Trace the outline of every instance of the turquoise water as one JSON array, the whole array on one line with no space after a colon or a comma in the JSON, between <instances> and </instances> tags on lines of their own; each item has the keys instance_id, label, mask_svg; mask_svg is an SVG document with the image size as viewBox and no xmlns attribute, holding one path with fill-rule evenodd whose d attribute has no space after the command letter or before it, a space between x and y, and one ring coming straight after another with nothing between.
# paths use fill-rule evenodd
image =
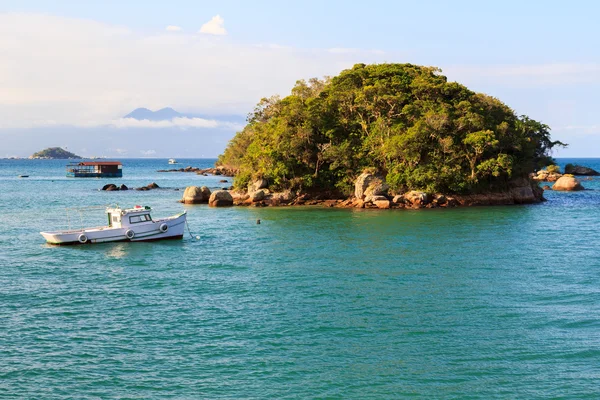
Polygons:
<instances>
[{"instance_id":1,"label":"turquoise water","mask_svg":"<svg viewBox=\"0 0 600 400\"><path fill-rule=\"evenodd\" d=\"M123 179L69 179L64 176L64 161L0 160L0 398L400 398L412 396L430 398L600 398L600 353L600 179L582 182L590 190L576 193L545 193L549 201L541 205L432 210L356 210L313 208L213 208L177 204L185 185L228 186L218 178L189 174L158 174L155 170L168 167L165 160L124 160ZM191 229L201 240L108 244L62 247L46 246L38 231L65 227L65 207L109 204L154 206L156 217L188 210ZM100 192L96 189L110 182L136 187L155 182L165 188L147 192ZM70 221L87 225L104 222L102 210ZM182 160L183 165L210 166L214 160ZM600 170L600 160L579 161ZM30 178L16 179L17 174L30 174Z\"/></svg>"}]
</instances>

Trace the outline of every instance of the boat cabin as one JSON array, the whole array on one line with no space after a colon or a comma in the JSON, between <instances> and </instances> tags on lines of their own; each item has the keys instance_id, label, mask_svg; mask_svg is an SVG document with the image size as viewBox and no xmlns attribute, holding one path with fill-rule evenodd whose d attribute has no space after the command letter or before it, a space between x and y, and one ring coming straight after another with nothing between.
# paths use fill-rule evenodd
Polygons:
<instances>
[{"instance_id":1,"label":"boat cabin","mask_svg":"<svg viewBox=\"0 0 600 400\"><path fill-rule=\"evenodd\" d=\"M122 177L122 164L118 161L83 161L85 162L71 163L67 164L67 177Z\"/></svg>"},{"instance_id":2,"label":"boat cabin","mask_svg":"<svg viewBox=\"0 0 600 400\"><path fill-rule=\"evenodd\" d=\"M136 206L131 209L122 209L118 207L111 208L107 208L106 211L108 218L108 226L115 228L127 227L135 225L139 223L148 222L152 221L151 214L151 207L147 206Z\"/></svg>"}]
</instances>

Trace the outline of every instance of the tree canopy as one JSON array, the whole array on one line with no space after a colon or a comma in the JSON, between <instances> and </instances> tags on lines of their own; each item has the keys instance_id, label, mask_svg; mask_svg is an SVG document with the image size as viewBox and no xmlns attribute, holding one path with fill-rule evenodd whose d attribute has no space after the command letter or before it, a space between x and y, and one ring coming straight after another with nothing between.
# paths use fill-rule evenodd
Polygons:
<instances>
[{"instance_id":1,"label":"tree canopy","mask_svg":"<svg viewBox=\"0 0 600 400\"><path fill-rule=\"evenodd\" d=\"M349 194L356 177L366 169L383 174L393 191L420 190L442 193L464 193L493 190L504 186L511 178L523 176L552 162L551 151L554 146L564 144L551 140L548 126L524 116L517 116L511 109L496 98L472 91L457 82L449 82L439 69L408 64L358 64L333 78L302 80L298 81L289 96L262 99L248 118L248 124L230 142L216 163L237 170L235 185L243 189L253 178L266 178L274 188L305 190L335 190Z\"/></svg>"},{"instance_id":2,"label":"tree canopy","mask_svg":"<svg viewBox=\"0 0 600 400\"><path fill-rule=\"evenodd\" d=\"M39 158L60 159L80 159L81 157L64 149L60 147L51 147L40 151L33 154L30 158Z\"/></svg>"}]
</instances>

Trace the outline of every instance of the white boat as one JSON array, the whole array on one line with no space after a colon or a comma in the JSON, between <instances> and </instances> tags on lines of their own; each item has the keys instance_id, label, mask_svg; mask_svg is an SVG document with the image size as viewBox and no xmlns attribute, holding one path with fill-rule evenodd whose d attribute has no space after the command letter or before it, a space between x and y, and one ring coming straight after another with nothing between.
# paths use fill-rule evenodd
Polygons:
<instances>
[{"instance_id":1,"label":"white boat","mask_svg":"<svg viewBox=\"0 0 600 400\"><path fill-rule=\"evenodd\" d=\"M177 164L178 162L177 163L176 159L169 159L168 162L170 164Z\"/></svg>"},{"instance_id":2,"label":"white boat","mask_svg":"<svg viewBox=\"0 0 600 400\"><path fill-rule=\"evenodd\" d=\"M122 209L117 206L105 208L108 216L108 226L49 232L40 232L48 243L59 245L130 241L134 242L141 241L150 241L166 239L179 239L183 238L186 221L186 211L174 216L153 220L150 214L151 208L147 206L136 206L130 209Z\"/></svg>"}]
</instances>

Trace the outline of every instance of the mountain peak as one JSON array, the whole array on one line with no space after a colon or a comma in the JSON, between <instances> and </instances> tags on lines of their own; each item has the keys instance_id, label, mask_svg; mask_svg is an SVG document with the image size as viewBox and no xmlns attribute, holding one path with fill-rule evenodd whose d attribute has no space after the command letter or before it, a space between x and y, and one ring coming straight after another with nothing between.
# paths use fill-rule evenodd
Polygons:
<instances>
[{"instance_id":1,"label":"mountain peak","mask_svg":"<svg viewBox=\"0 0 600 400\"><path fill-rule=\"evenodd\" d=\"M170 107L166 107L155 111L145 108L138 108L134 110L128 114L123 117L126 118L131 118L139 120L149 120L153 121L170 120L177 117L181 117L183 115Z\"/></svg>"}]
</instances>

